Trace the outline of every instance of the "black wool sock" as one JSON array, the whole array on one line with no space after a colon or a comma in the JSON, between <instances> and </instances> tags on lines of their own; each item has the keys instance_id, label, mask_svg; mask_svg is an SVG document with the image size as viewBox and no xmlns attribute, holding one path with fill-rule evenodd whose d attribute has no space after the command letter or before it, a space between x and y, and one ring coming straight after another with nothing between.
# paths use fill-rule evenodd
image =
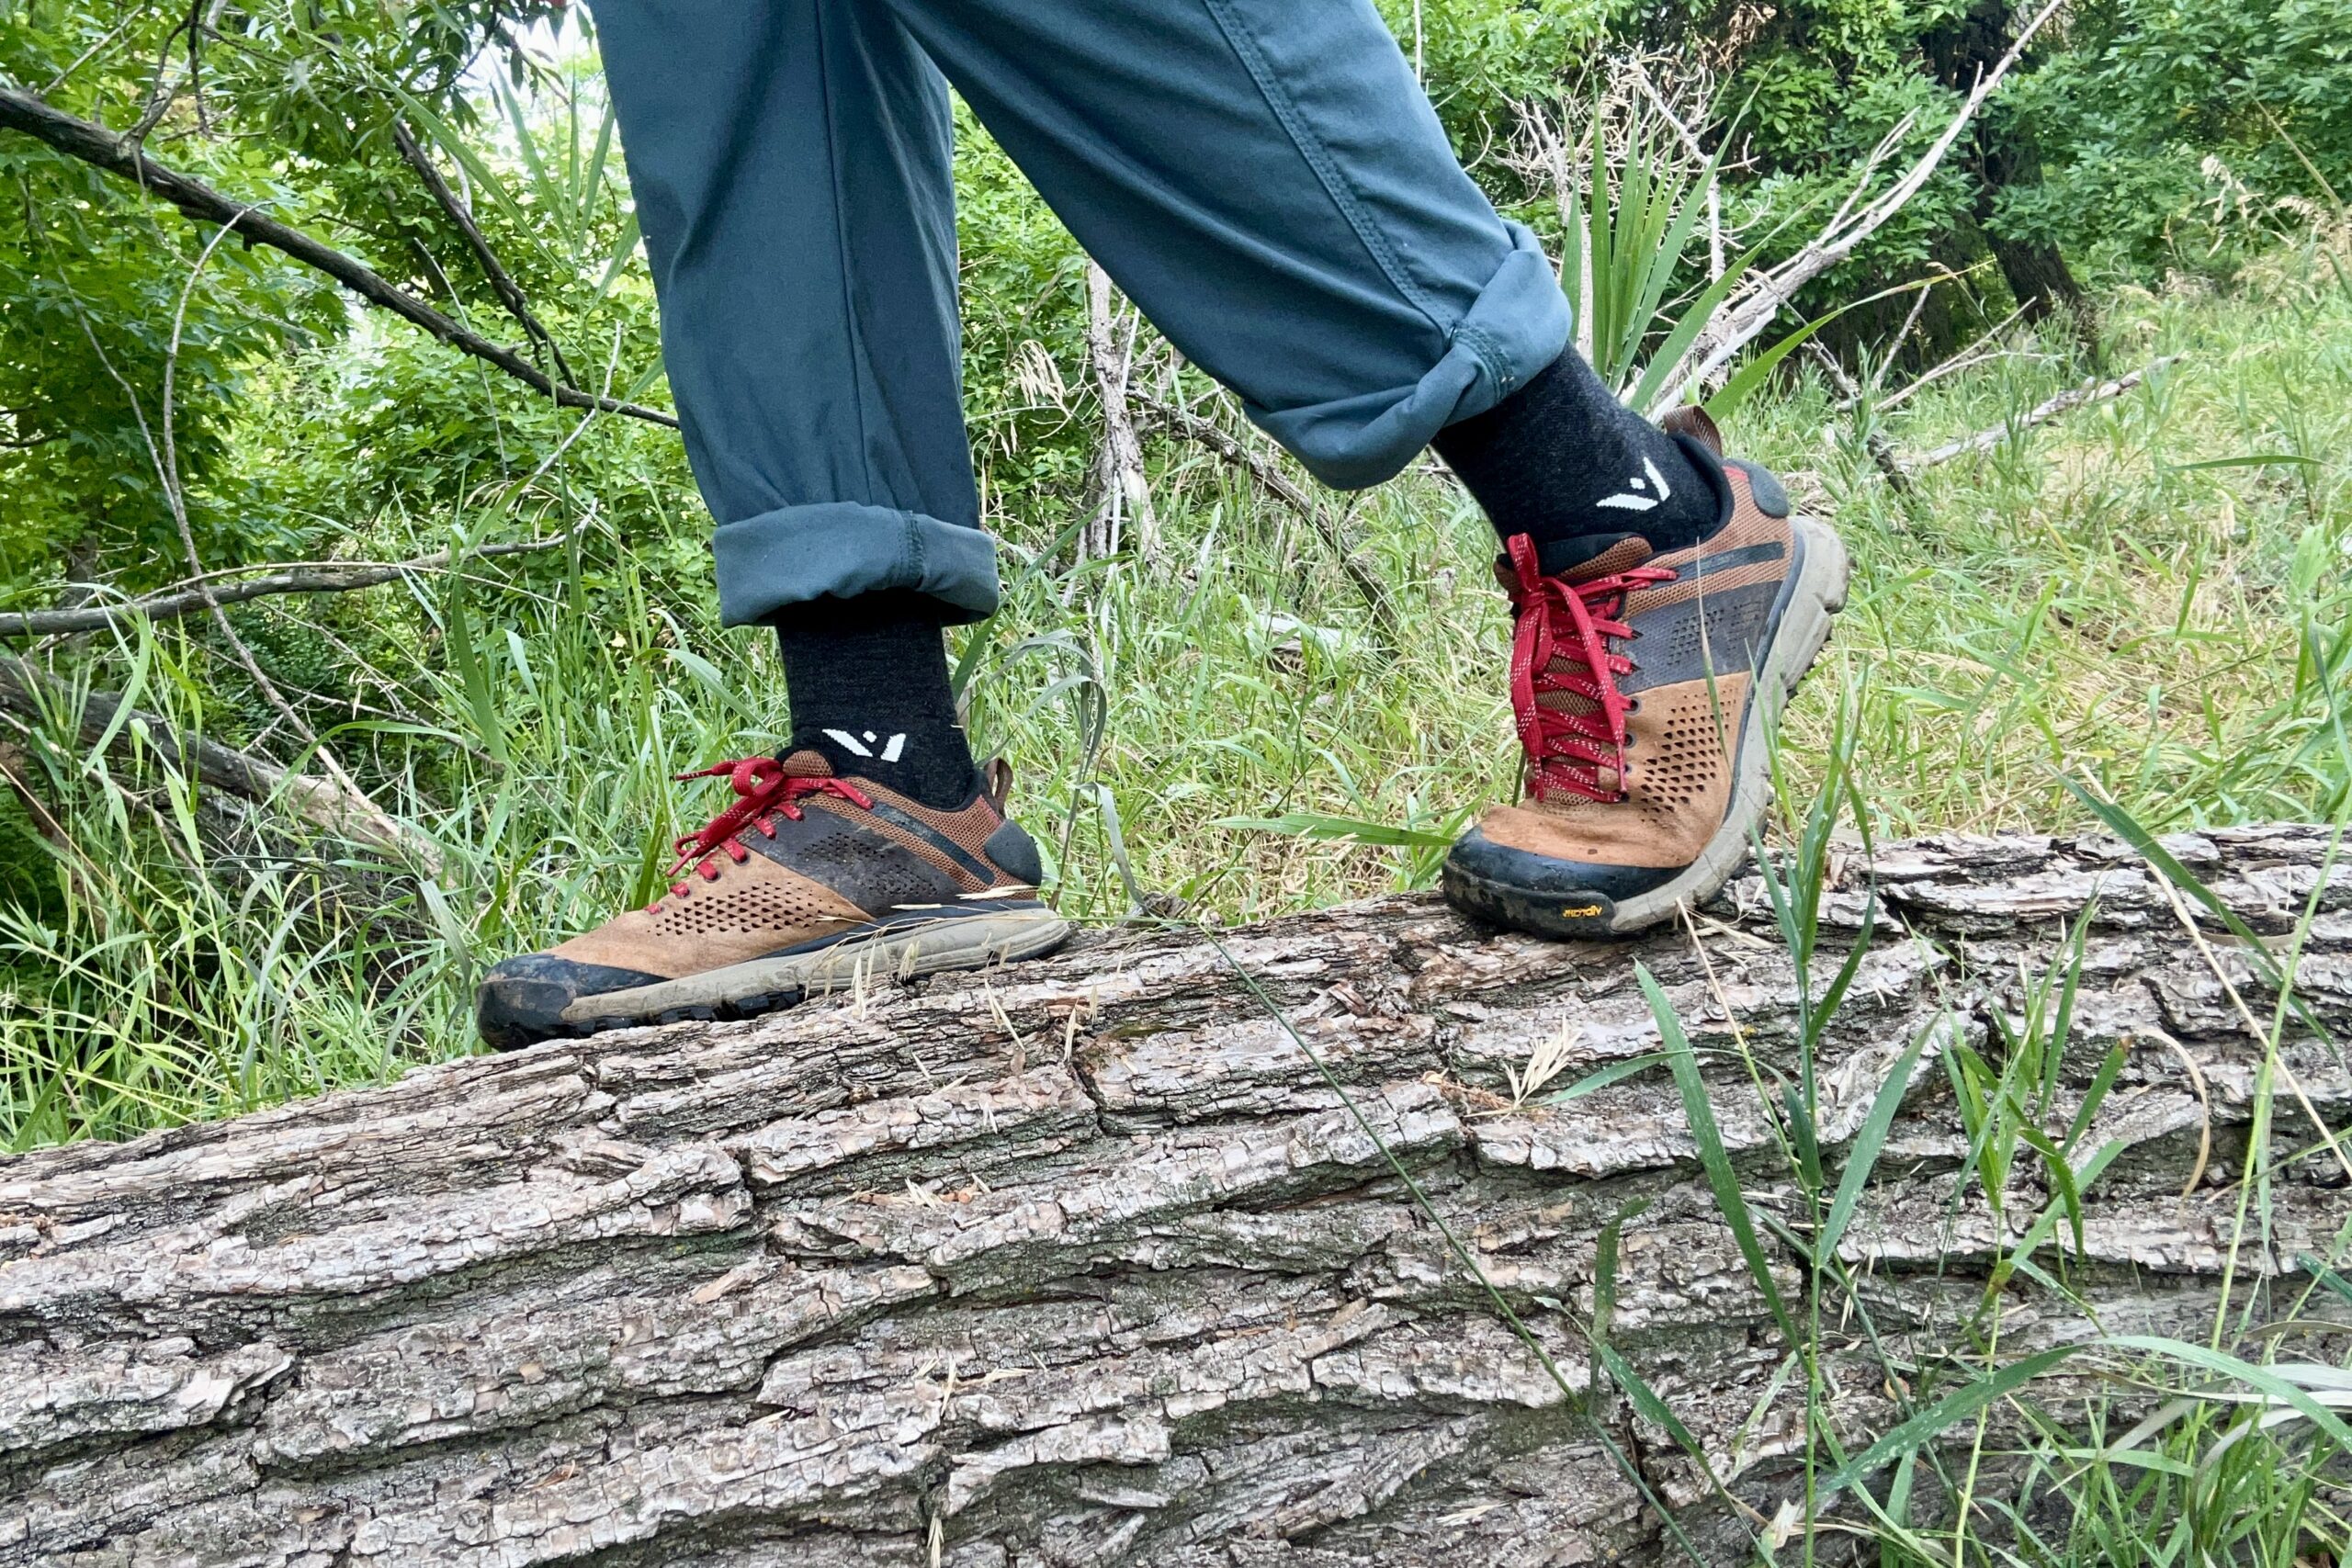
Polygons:
<instances>
[{"instance_id":1,"label":"black wool sock","mask_svg":"<svg viewBox=\"0 0 2352 1568\"><path fill-rule=\"evenodd\" d=\"M794 727L786 752L811 749L823 754L839 775L865 777L931 807L952 810L968 803L979 786L977 769L956 716L940 616L933 600L910 592L892 591L845 601L829 599L787 606L770 618L777 632Z\"/></svg>"},{"instance_id":2,"label":"black wool sock","mask_svg":"<svg viewBox=\"0 0 2352 1568\"><path fill-rule=\"evenodd\" d=\"M1660 551L1683 548L1711 532L1720 519L1717 492L1674 438L1635 413L1614 396L1572 348L1494 408L1441 429L1431 445L1483 507L1500 536L1527 534L1538 547L1572 536L1637 534Z\"/></svg>"}]
</instances>

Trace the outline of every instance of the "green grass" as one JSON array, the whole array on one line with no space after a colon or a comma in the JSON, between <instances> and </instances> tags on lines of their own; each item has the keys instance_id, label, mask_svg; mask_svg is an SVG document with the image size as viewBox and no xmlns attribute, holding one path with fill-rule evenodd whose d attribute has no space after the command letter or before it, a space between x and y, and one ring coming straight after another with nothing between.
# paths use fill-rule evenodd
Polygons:
<instances>
[{"instance_id":1,"label":"green grass","mask_svg":"<svg viewBox=\"0 0 2352 1568\"><path fill-rule=\"evenodd\" d=\"M385 804L445 846L437 884L386 870L349 846L292 840L268 818L223 835L166 768L36 744L20 760L71 847L47 852L12 794L0 796L9 865L0 886L0 1140L17 1146L221 1114L471 1048L467 999L481 964L575 931L655 888L671 837L707 814L708 787L671 784L672 773L772 746L786 711L765 634L717 628L694 505L672 457L626 470L654 497L652 534L589 527L572 549L329 601L277 601L234 612L248 637L300 687L302 656L339 664L346 700L311 705L311 720ZM2333 813L2346 783L2324 734L2325 677L2340 660L2352 406L2352 293L2307 249L2271 256L2223 291L2198 285L2113 300L2108 325L2115 367L2186 356L2141 389L1891 490L1826 387L1804 378L1746 408L1734 444L1784 472L1802 502L1835 518L1857 558L1854 602L1785 730L1799 792L1820 765L1832 713L1850 710L1861 807L1876 838L1935 829L2061 829L2088 819L2060 773L2092 782L2151 827ZM1459 491L1426 471L1330 508L1338 528L1391 599L1394 646L1319 530L1196 450L1160 454L1161 556L1071 567L1044 529L1005 522L1008 607L967 643L975 739L1014 761L1019 811L1046 846L1062 907L1081 919L1118 919L1148 895L1227 921L1264 917L1431 879L1445 839L1483 803L1511 791L1516 758L1499 673L1507 628L1485 524ZM388 556L438 547L450 525L515 538L578 514L580 484L668 438L609 423L591 428L550 477L530 487L470 484L464 506L393 509L357 549ZM239 702L198 619L134 634L95 667L176 723L243 737L265 711ZM1878 423L1906 451L1996 423L2077 378L2055 357L2025 353L1939 382ZM1389 844L1334 839L1332 818L1376 825ZM511 438L549 446L570 423L537 417ZM1322 822L1319 834L1219 825L1285 818ZM254 449L284 456L285 429L261 418ZM280 400L295 408L318 381L291 377Z\"/></svg>"}]
</instances>

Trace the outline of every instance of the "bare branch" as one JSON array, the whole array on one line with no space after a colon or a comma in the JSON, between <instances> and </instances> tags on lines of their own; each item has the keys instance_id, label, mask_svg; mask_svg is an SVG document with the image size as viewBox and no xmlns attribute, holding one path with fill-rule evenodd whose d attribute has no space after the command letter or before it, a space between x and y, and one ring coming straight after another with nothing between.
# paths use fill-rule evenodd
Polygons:
<instances>
[{"instance_id":1,"label":"bare branch","mask_svg":"<svg viewBox=\"0 0 2352 1568\"><path fill-rule=\"evenodd\" d=\"M1688 350L1664 384L1674 389L1661 402L1676 404L1771 325L1800 288L1849 259L1863 241L1894 217L1923 186L2036 35L2064 2L2048 0L1996 64L1980 80L1933 143L1887 191L1857 212L1851 212L1851 197L1812 241L1777 266L1753 274Z\"/></svg>"},{"instance_id":2,"label":"bare branch","mask_svg":"<svg viewBox=\"0 0 2352 1568\"><path fill-rule=\"evenodd\" d=\"M121 144L134 154L143 143L146 137L169 111L177 96L177 88L171 84L172 51L180 33L187 25L184 20L165 35L159 51L154 71L138 117L131 129L121 135Z\"/></svg>"},{"instance_id":3,"label":"bare branch","mask_svg":"<svg viewBox=\"0 0 2352 1568\"><path fill-rule=\"evenodd\" d=\"M487 546L463 552L444 551L395 562L298 563L249 568L264 574L218 588L206 586L179 589L129 601L74 608L0 614L0 637L50 637L94 631L137 619L161 621L254 599L277 595L342 592L381 585L416 573L448 570L464 560L537 552L560 546L575 536L576 529L533 541ZM225 570L202 575L213 580L226 574Z\"/></svg>"},{"instance_id":4,"label":"bare branch","mask_svg":"<svg viewBox=\"0 0 2352 1568\"><path fill-rule=\"evenodd\" d=\"M1874 424L1863 432L1863 443L1866 450L1894 490L1902 493L1909 489L1909 479L1890 441ZM1804 345L1835 384L1847 395L1839 408L1850 409L1862 399L1861 389L1838 362L1836 356L1815 338Z\"/></svg>"},{"instance_id":5,"label":"bare branch","mask_svg":"<svg viewBox=\"0 0 2352 1568\"><path fill-rule=\"evenodd\" d=\"M0 85L0 128L27 134L68 155L130 180L193 218L233 227L244 241L269 246L331 276L361 298L419 326L442 342L496 367L566 407L602 409L675 429L678 421L660 411L593 394L552 378L513 350L479 336L351 256L154 161L102 126L68 115L19 90Z\"/></svg>"},{"instance_id":6,"label":"bare branch","mask_svg":"<svg viewBox=\"0 0 2352 1568\"><path fill-rule=\"evenodd\" d=\"M2020 433L2080 407L2119 397L2141 385L2145 379L2178 362L2184 355L2177 355L2163 357L2126 376L2107 380L2093 380L2052 397L2019 418L1983 431L1905 461L1905 467L1910 474L1973 453L1992 450Z\"/></svg>"},{"instance_id":7,"label":"bare branch","mask_svg":"<svg viewBox=\"0 0 2352 1568\"><path fill-rule=\"evenodd\" d=\"M1295 511L1319 533L1348 577L1360 592L1384 635L1394 643L1399 627L1385 585L1356 557L1319 498L1290 478L1279 467L1209 419L1181 407L1147 398L1136 405L1146 420L1199 446L1244 472L1265 491Z\"/></svg>"},{"instance_id":8,"label":"bare branch","mask_svg":"<svg viewBox=\"0 0 2352 1568\"><path fill-rule=\"evenodd\" d=\"M2020 307L1960 351L1918 376L1899 389L1876 399L1875 407L1881 414L1892 411L1929 385L1959 372L1998 358L2010 356L2013 352L1990 345L2024 314L2024 307ZM1851 398L1839 405L1841 412L1852 406L1857 400ZM1890 363L1894 350L1889 348Z\"/></svg>"},{"instance_id":9,"label":"bare branch","mask_svg":"<svg viewBox=\"0 0 2352 1568\"><path fill-rule=\"evenodd\" d=\"M154 0L144 1L122 17L116 26L55 74L40 91L44 97L61 86L83 66L110 48L126 31L143 19L153 7Z\"/></svg>"},{"instance_id":10,"label":"bare branch","mask_svg":"<svg viewBox=\"0 0 2352 1568\"><path fill-rule=\"evenodd\" d=\"M257 690L316 756L327 777L322 786L334 792L340 815L359 815L370 835L390 842L401 842L409 831L375 806L329 747L277 688L221 608L215 604L209 612L220 633ZM191 572L200 575L204 571L185 502L175 440L175 385L187 310L204 265L238 226L232 221L222 225L199 254L180 291L164 367L160 411L161 449L149 442ZM420 838L416 852L438 871L438 849ZM120 382L137 414L137 398L130 386L109 364L108 370ZM91 333L85 315L82 323L85 333ZM143 434L146 428L143 414L139 417ZM94 351L100 347L91 335Z\"/></svg>"},{"instance_id":11,"label":"bare branch","mask_svg":"<svg viewBox=\"0 0 2352 1568\"><path fill-rule=\"evenodd\" d=\"M469 209L447 184L430 157L401 121L395 119L392 125L393 142L401 158L414 170L441 209L463 236L477 263L507 311L528 334L547 350L558 377L566 384L578 384L576 377L551 333L530 310L527 300L472 218Z\"/></svg>"},{"instance_id":12,"label":"bare branch","mask_svg":"<svg viewBox=\"0 0 2352 1568\"><path fill-rule=\"evenodd\" d=\"M1088 263L1088 352L1104 421L1103 439L1098 460L1104 502L1101 515L1087 532L1098 536L1089 541L1097 555L1110 555L1117 549L1122 517L1134 521L1136 552L1146 559L1158 553L1158 524L1130 407L1129 384L1134 359L1134 332L1121 344L1112 281L1099 264Z\"/></svg>"}]
</instances>

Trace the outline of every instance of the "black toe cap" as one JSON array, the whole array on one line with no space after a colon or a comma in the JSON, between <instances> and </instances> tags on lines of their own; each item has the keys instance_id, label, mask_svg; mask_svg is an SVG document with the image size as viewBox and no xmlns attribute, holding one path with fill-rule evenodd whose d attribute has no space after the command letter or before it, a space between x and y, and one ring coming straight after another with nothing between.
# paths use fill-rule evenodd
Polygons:
<instances>
[{"instance_id":1,"label":"black toe cap","mask_svg":"<svg viewBox=\"0 0 2352 1568\"><path fill-rule=\"evenodd\" d=\"M1679 876L1683 868L1611 865L1546 856L1497 843L1474 828L1453 846L1448 857L1446 872L1526 894L1550 898L1589 896L1616 902L1653 890Z\"/></svg>"},{"instance_id":2,"label":"black toe cap","mask_svg":"<svg viewBox=\"0 0 2352 1568\"><path fill-rule=\"evenodd\" d=\"M666 977L620 967L582 964L541 953L508 959L491 968L478 992L477 1024L484 1042L500 1050L515 1049L548 1038L575 1032L561 1015L579 998L659 984Z\"/></svg>"},{"instance_id":3,"label":"black toe cap","mask_svg":"<svg viewBox=\"0 0 2352 1568\"><path fill-rule=\"evenodd\" d=\"M1654 890L1681 874L1678 869L1608 865L1545 856L1495 842L1476 829L1454 844L1444 865L1442 881L1443 895L1453 908L1487 923L1566 941L1604 938L1616 934L1621 917L1620 902Z\"/></svg>"}]
</instances>

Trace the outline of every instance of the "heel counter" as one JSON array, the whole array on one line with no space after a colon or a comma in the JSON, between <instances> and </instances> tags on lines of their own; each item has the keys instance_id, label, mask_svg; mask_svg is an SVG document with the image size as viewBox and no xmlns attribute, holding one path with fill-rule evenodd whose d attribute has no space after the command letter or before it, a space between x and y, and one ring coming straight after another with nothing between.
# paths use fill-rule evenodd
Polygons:
<instances>
[{"instance_id":1,"label":"heel counter","mask_svg":"<svg viewBox=\"0 0 2352 1568\"><path fill-rule=\"evenodd\" d=\"M986 840L983 848L987 859L995 866L1010 876L1035 887L1042 884L1043 873L1041 858L1035 840L1014 821L1007 818Z\"/></svg>"}]
</instances>

